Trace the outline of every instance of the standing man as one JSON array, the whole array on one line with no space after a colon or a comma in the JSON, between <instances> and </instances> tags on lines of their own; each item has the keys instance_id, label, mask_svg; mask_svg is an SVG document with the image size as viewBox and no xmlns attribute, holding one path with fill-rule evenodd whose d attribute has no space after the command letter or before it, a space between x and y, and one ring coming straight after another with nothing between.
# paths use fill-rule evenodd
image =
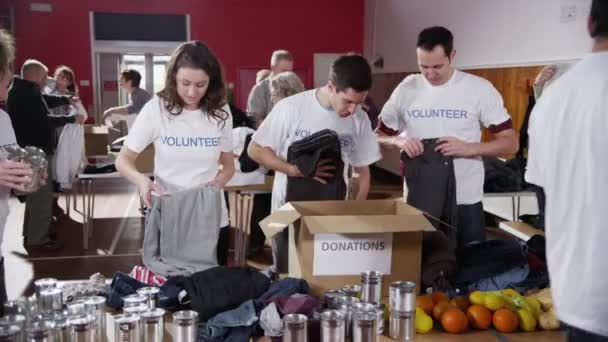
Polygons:
<instances>
[{"instance_id":1,"label":"standing man","mask_svg":"<svg viewBox=\"0 0 608 342\"><path fill-rule=\"evenodd\" d=\"M126 69L121 74L119 81L119 86L129 93L130 103L122 106L112 107L108 109L104 112L103 121L113 115L120 114L115 117L126 119L129 130L135 120L136 115L140 112L143 107L152 97L146 90L140 88L141 74L137 71L133 69Z\"/></svg>"},{"instance_id":2,"label":"standing man","mask_svg":"<svg viewBox=\"0 0 608 342\"><path fill-rule=\"evenodd\" d=\"M291 53L285 50L277 50L272 53L270 65L270 74L264 79L256 84L252 89L248 97L247 112L257 123L257 127L264 120L273 107L270 90L270 80L273 76L282 72L293 70L293 57Z\"/></svg>"},{"instance_id":3,"label":"standing man","mask_svg":"<svg viewBox=\"0 0 608 342\"><path fill-rule=\"evenodd\" d=\"M69 123L83 124L84 117L80 115L70 116L55 116L49 115L49 109L64 105L73 104L80 100L74 98L42 94L41 90L46 84L48 68L39 61L30 59L26 61L22 67L21 78L15 77L8 94L7 107L19 146L34 146L43 150L46 154L49 167L48 179L52 180L52 161L55 150L55 129ZM47 181L40 189L33 193L27 195L24 222L24 243L27 248L37 248L51 251L61 249L63 245L58 241L52 240L49 234L53 216L52 212L53 202L53 186L51 181Z\"/></svg>"},{"instance_id":4,"label":"standing man","mask_svg":"<svg viewBox=\"0 0 608 342\"><path fill-rule=\"evenodd\" d=\"M606 152L608 121L608 0L592 0L588 29L593 41L592 53L585 57L544 91L530 118L528 159L526 181L544 187L547 202L546 217L547 257L553 297L558 318L567 325L568 341L608 341L608 297L605 293L608 283L606 268L608 233L604 216L608 209L605 195L608 190L608 156Z\"/></svg>"},{"instance_id":5,"label":"standing man","mask_svg":"<svg viewBox=\"0 0 608 342\"><path fill-rule=\"evenodd\" d=\"M425 151L421 139L440 138L435 150L443 154L454 158L459 245L464 246L472 242L485 240L485 226L482 202L484 177L484 170L481 157L515 153L518 149L517 135L513 129L511 118L504 107L502 97L489 81L476 76L456 70L453 65L456 52L453 47L453 34L445 27L429 27L419 33L416 50L420 73L408 76L398 85L381 111L377 131L381 143L398 147L411 158L419 156ZM481 142L482 126L488 128L494 135L493 141ZM406 133L405 138L396 136L401 133Z\"/></svg>"},{"instance_id":6,"label":"standing man","mask_svg":"<svg viewBox=\"0 0 608 342\"><path fill-rule=\"evenodd\" d=\"M329 129L338 133L342 147L342 159L345 165L352 165L355 172L359 174L359 188L355 199L362 200L367 199L370 183L370 173L369 166L381 158L379 147L367 116L361 107L372 84L371 69L366 60L357 54L339 57L332 65L328 83L323 87L302 92L279 101L254 135L248 151L251 158L266 168L276 170L272 193L272 209L277 209L285 203L287 183L287 177L303 177L297 166L286 162L288 149L291 144L322 130ZM279 273L287 272L287 239L285 234L276 234L273 241L273 259ZM323 183L325 178L333 176L333 167L319 163L316 172L316 179Z\"/></svg>"}]
</instances>

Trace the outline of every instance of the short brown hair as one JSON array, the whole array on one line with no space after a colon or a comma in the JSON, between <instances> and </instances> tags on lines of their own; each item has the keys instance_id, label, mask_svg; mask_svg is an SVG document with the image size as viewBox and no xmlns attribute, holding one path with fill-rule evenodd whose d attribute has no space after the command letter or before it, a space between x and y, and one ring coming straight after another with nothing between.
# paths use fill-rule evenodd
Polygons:
<instances>
[{"instance_id":1,"label":"short brown hair","mask_svg":"<svg viewBox=\"0 0 608 342\"><path fill-rule=\"evenodd\" d=\"M167 66L165 86L158 94L166 103L165 106L168 112L175 116L181 114L184 106L184 102L177 92L177 82L176 77L177 73L180 68L189 68L203 70L209 77L209 82L207 90L205 94L200 101L199 107L211 117L224 124L229 117L228 113L222 109L226 102L227 91L221 66L218 60L211 50L204 43L197 41L182 43L173 53Z\"/></svg>"},{"instance_id":2,"label":"short brown hair","mask_svg":"<svg viewBox=\"0 0 608 342\"><path fill-rule=\"evenodd\" d=\"M76 83L75 73L74 72L70 67L63 65L56 68L54 74L55 79L59 74L63 75L70 83L70 85L68 85L67 90L72 94L78 96L78 87Z\"/></svg>"},{"instance_id":3,"label":"short brown hair","mask_svg":"<svg viewBox=\"0 0 608 342\"><path fill-rule=\"evenodd\" d=\"M136 88L140 86L141 78L142 78L140 73L136 70L132 69L126 69L121 72L121 77L122 77L127 81L131 81L131 86Z\"/></svg>"},{"instance_id":4,"label":"short brown hair","mask_svg":"<svg viewBox=\"0 0 608 342\"><path fill-rule=\"evenodd\" d=\"M272 53L270 66L276 66L280 61L284 60L289 61L293 61L294 60L292 55L289 51L285 50L277 50Z\"/></svg>"},{"instance_id":5,"label":"short brown hair","mask_svg":"<svg viewBox=\"0 0 608 342\"><path fill-rule=\"evenodd\" d=\"M0 78L4 77L5 73L11 72L14 60L15 50L14 40L12 36L8 32L4 30L0 30Z\"/></svg>"}]
</instances>

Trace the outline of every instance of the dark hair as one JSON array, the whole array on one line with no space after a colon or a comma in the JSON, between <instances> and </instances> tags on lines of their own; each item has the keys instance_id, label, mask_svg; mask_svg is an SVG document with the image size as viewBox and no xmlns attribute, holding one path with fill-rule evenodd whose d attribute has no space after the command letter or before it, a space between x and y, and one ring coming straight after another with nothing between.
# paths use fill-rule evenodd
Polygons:
<instances>
[{"instance_id":1,"label":"dark hair","mask_svg":"<svg viewBox=\"0 0 608 342\"><path fill-rule=\"evenodd\" d=\"M126 69L121 72L121 76L126 80L124 81L131 81L131 86L134 87L140 87L141 77L142 79L141 74L137 71L133 69Z\"/></svg>"},{"instance_id":2,"label":"dark hair","mask_svg":"<svg viewBox=\"0 0 608 342\"><path fill-rule=\"evenodd\" d=\"M78 96L78 88L76 84L76 81L74 72L70 67L63 65L56 68L55 71L54 75L62 74L70 83L70 85L68 85L67 90L72 94Z\"/></svg>"},{"instance_id":3,"label":"dark hair","mask_svg":"<svg viewBox=\"0 0 608 342\"><path fill-rule=\"evenodd\" d=\"M218 60L211 50L203 43L196 41L182 43L173 53L167 66L165 86L158 94L165 102L166 109L173 115L178 115L182 112L184 104L183 100L177 92L177 84L176 77L177 73L180 68L191 68L205 71L209 77L209 83L205 94L200 101L199 105L201 110L205 112L210 116L223 123L228 119L229 115L222 108L226 103L227 91L223 76L222 69Z\"/></svg>"},{"instance_id":4,"label":"dark hair","mask_svg":"<svg viewBox=\"0 0 608 342\"><path fill-rule=\"evenodd\" d=\"M4 77L5 73L11 72L13 62L15 53L14 40L12 36L8 32L4 30L0 30L0 78Z\"/></svg>"},{"instance_id":5,"label":"dark hair","mask_svg":"<svg viewBox=\"0 0 608 342\"><path fill-rule=\"evenodd\" d=\"M416 47L424 50L429 51L433 50L436 46L442 46L445 52L446 56L450 57L453 50L453 34L449 30L444 27L438 26L433 26L435 27L430 27L423 30L419 33Z\"/></svg>"},{"instance_id":6,"label":"dark hair","mask_svg":"<svg viewBox=\"0 0 608 342\"><path fill-rule=\"evenodd\" d=\"M593 38L600 37L608 38L608 0L593 0L591 7L590 16L592 24L592 28L591 35Z\"/></svg>"},{"instance_id":7,"label":"dark hair","mask_svg":"<svg viewBox=\"0 0 608 342\"><path fill-rule=\"evenodd\" d=\"M343 91L349 88L359 92L369 90L372 85L371 67L365 58L359 55L351 54L350 54L339 57L332 65L330 71L329 78L335 86L337 91Z\"/></svg>"}]
</instances>

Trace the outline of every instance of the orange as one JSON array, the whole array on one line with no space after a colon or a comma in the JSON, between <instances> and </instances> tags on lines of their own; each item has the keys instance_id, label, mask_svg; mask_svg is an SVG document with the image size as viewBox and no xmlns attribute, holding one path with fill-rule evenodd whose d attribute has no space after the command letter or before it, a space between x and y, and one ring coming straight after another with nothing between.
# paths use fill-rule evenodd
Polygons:
<instances>
[{"instance_id":1,"label":"orange","mask_svg":"<svg viewBox=\"0 0 608 342\"><path fill-rule=\"evenodd\" d=\"M468 325L468 321L467 316L459 309L455 308L451 308L446 310L441 317L441 324L445 331L456 334L463 333L467 329Z\"/></svg>"},{"instance_id":2,"label":"orange","mask_svg":"<svg viewBox=\"0 0 608 342\"><path fill-rule=\"evenodd\" d=\"M434 301L430 295L423 295L417 297L416 302L417 307L419 307L423 310L429 315L433 315L433 309L435 305Z\"/></svg>"},{"instance_id":3,"label":"orange","mask_svg":"<svg viewBox=\"0 0 608 342\"><path fill-rule=\"evenodd\" d=\"M442 314L448 309L453 308L458 308L445 301L444 301L435 305L433 309L432 315L435 320L440 321L441 319Z\"/></svg>"},{"instance_id":4,"label":"orange","mask_svg":"<svg viewBox=\"0 0 608 342\"><path fill-rule=\"evenodd\" d=\"M483 330L488 330L492 322L492 315L490 311L486 308L480 305L473 305L468 308L467 312L467 316L472 326L476 329Z\"/></svg>"},{"instance_id":5,"label":"orange","mask_svg":"<svg viewBox=\"0 0 608 342\"><path fill-rule=\"evenodd\" d=\"M441 292L433 292L431 295L433 300L435 304L437 304L443 301L449 301L449 298L445 293Z\"/></svg>"},{"instance_id":6,"label":"orange","mask_svg":"<svg viewBox=\"0 0 608 342\"><path fill-rule=\"evenodd\" d=\"M460 296L453 298L450 302L451 304L459 308L463 311L466 311L470 304L468 299L465 297Z\"/></svg>"},{"instance_id":7,"label":"orange","mask_svg":"<svg viewBox=\"0 0 608 342\"><path fill-rule=\"evenodd\" d=\"M492 321L495 327L499 332L508 333L514 332L518 328L519 324L519 320L517 315L513 311L506 309L499 309L494 313Z\"/></svg>"}]
</instances>

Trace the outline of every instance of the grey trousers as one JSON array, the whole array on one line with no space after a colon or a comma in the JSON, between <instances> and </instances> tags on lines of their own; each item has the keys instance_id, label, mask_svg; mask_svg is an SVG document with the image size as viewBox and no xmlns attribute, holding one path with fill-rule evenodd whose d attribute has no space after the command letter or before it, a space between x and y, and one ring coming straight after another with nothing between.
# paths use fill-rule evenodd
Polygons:
<instances>
[{"instance_id":1,"label":"grey trousers","mask_svg":"<svg viewBox=\"0 0 608 342\"><path fill-rule=\"evenodd\" d=\"M47 183L34 193L27 195L24 217L23 233L25 245L30 246L41 245L51 240L49 234L53 216L53 186L52 163L53 155L47 155L48 166L48 174Z\"/></svg>"},{"instance_id":2,"label":"grey trousers","mask_svg":"<svg viewBox=\"0 0 608 342\"><path fill-rule=\"evenodd\" d=\"M143 263L154 273L164 276L188 275L217 266L217 248L221 218L221 209L222 191L214 187L204 187L174 193L165 197L154 197L152 206L146 218L143 252Z\"/></svg>"}]
</instances>

